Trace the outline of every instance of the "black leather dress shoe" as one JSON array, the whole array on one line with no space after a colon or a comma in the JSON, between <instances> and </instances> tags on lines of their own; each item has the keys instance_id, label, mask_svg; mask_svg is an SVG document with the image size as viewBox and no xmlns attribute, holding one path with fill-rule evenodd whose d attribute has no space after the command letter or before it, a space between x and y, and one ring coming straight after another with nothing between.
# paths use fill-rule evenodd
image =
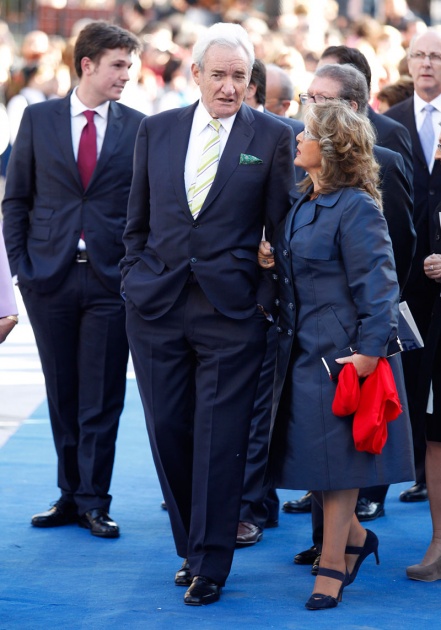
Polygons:
<instances>
[{"instance_id":1,"label":"black leather dress shoe","mask_svg":"<svg viewBox=\"0 0 441 630\"><path fill-rule=\"evenodd\" d=\"M385 515L384 504L380 502L374 502L364 497L359 499L358 500L356 506L356 514L359 521L361 522L374 520Z\"/></svg>"},{"instance_id":2,"label":"black leather dress shoe","mask_svg":"<svg viewBox=\"0 0 441 630\"><path fill-rule=\"evenodd\" d=\"M192 578L190 572L190 566L187 559L185 559L180 570L175 574L175 584L179 586L190 586L192 583Z\"/></svg>"},{"instance_id":3,"label":"black leather dress shoe","mask_svg":"<svg viewBox=\"0 0 441 630\"><path fill-rule=\"evenodd\" d=\"M102 508L97 508L91 510L80 516L79 521L80 526L91 530L92 535L104 538L115 538L119 537L119 527L116 522L112 521L107 512Z\"/></svg>"},{"instance_id":4,"label":"black leather dress shoe","mask_svg":"<svg viewBox=\"0 0 441 630\"><path fill-rule=\"evenodd\" d=\"M312 495L310 491L298 500L291 501L287 501L283 503L282 510L287 513L307 513L311 512L311 507Z\"/></svg>"},{"instance_id":5,"label":"black leather dress shoe","mask_svg":"<svg viewBox=\"0 0 441 630\"><path fill-rule=\"evenodd\" d=\"M211 604L219 600L221 591L221 587L216 583L202 576L195 576L189 588L186 592L184 598L184 603L188 605L198 606Z\"/></svg>"},{"instance_id":6,"label":"black leather dress shoe","mask_svg":"<svg viewBox=\"0 0 441 630\"><path fill-rule=\"evenodd\" d=\"M77 506L72 502L65 501L64 499L60 498L50 509L42 513L34 515L31 520L31 524L35 527L45 528L61 526L78 522Z\"/></svg>"},{"instance_id":7,"label":"black leather dress shoe","mask_svg":"<svg viewBox=\"0 0 441 630\"><path fill-rule=\"evenodd\" d=\"M236 541L236 547L244 547L251 546L255 544L261 540L263 536L262 529L254 524L245 522L239 522Z\"/></svg>"},{"instance_id":8,"label":"black leather dress shoe","mask_svg":"<svg viewBox=\"0 0 441 630\"><path fill-rule=\"evenodd\" d=\"M293 561L295 564L306 565L313 565L315 560L320 555L320 551L314 544L311 548L299 553L295 556Z\"/></svg>"},{"instance_id":9,"label":"black leather dress shoe","mask_svg":"<svg viewBox=\"0 0 441 630\"><path fill-rule=\"evenodd\" d=\"M402 492L399 497L399 500L403 502L420 502L428 500L427 488L425 483L416 483L410 488Z\"/></svg>"}]
</instances>

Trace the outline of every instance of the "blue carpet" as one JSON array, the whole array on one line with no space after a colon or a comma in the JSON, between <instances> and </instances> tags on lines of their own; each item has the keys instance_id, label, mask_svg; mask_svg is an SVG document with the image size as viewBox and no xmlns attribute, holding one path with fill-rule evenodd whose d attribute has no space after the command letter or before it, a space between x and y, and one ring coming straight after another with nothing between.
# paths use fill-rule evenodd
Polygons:
<instances>
[{"instance_id":1,"label":"blue carpet","mask_svg":"<svg viewBox=\"0 0 441 630\"><path fill-rule=\"evenodd\" d=\"M0 451L0 522L1 526L0 559L0 630L37 630L51 628L67 630L209 629L228 630L244 627L253 629L382 629L441 628L441 581L429 584L410 581L405 577L405 567L420 560L431 535L428 503L408 505L398 502L398 494L407 484L391 487L386 504L386 516L370 525L380 538L380 566L376 566L372 555L365 561L356 582L344 592L343 602L335 610L312 612L303 608L314 583L308 567L292 565L293 554L311 546L310 515L280 514L280 528L266 531L262 542L254 547L236 551L232 572L220 602L207 607L185 607L182 601L185 589L174 586L173 577L181 562L175 555L167 514L159 508L162 498L150 454L136 384L129 380L125 410L121 420L112 488L113 500L111 514L120 525L122 534L119 540L101 540L75 525L49 530L31 528L29 522L32 514L43 510L58 497L56 485L56 461L45 403L41 406ZM300 492L280 491L281 501L300 497Z\"/></svg>"}]
</instances>

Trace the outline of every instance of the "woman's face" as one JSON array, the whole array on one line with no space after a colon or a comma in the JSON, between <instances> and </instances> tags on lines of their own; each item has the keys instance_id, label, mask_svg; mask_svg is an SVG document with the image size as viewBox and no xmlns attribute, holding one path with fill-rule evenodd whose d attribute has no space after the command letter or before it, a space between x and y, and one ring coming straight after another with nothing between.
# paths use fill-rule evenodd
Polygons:
<instances>
[{"instance_id":1,"label":"woman's face","mask_svg":"<svg viewBox=\"0 0 441 630\"><path fill-rule=\"evenodd\" d=\"M297 149L294 164L302 168L309 173L311 177L321 169L321 154L318 140L313 137L309 131L305 128L302 132L298 134L296 138L297 142Z\"/></svg>"}]
</instances>

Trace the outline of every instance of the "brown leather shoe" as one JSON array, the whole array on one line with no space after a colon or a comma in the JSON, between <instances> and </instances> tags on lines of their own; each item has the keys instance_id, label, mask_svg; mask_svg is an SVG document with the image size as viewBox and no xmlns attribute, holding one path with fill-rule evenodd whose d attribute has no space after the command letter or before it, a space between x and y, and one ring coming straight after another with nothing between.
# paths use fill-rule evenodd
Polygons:
<instances>
[{"instance_id":1,"label":"brown leather shoe","mask_svg":"<svg viewBox=\"0 0 441 630\"><path fill-rule=\"evenodd\" d=\"M112 521L107 512L101 508L97 508L89 511L82 515L79 519L79 525L84 528L90 529L92 535L105 538L115 538L119 537L119 527L116 522Z\"/></svg>"},{"instance_id":2,"label":"brown leather shoe","mask_svg":"<svg viewBox=\"0 0 441 630\"><path fill-rule=\"evenodd\" d=\"M35 527L43 528L56 527L79 522L78 521L77 507L76 507L75 503L67 501L62 498L60 498L50 509L42 513L39 513L33 516L30 523Z\"/></svg>"},{"instance_id":3,"label":"brown leather shoe","mask_svg":"<svg viewBox=\"0 0 441 630\"><path fill-rule=\"evenodd\" d=\"M260 541L263 537L263 533L261 528L251 523L243 522L239 522L236 541L236 547L244 547L253 545Z\"/></svg>"}]
</instances>

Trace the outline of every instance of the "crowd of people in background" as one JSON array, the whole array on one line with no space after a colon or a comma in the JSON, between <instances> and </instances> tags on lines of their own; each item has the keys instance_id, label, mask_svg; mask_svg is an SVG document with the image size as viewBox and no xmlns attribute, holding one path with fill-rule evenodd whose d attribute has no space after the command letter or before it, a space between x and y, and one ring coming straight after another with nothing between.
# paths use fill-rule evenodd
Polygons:
<instances>
[{"instance_id":1,"label":"crowd of people in background","mask_svg":"<svg viewBox=\"0 0 441 630\"><path fill-rule=\"evenodd\" d=\"M0 21L0 148L2 176L10 163L3 205L11 271L18 279L42 359L59 462L59 486L64 492L52 509L32 517L34 527L53 527L75 522L103 539L119 537L119 526L109 517L109 490L117 425L123 404L128 335L160 481L182 565L174 584L189 587L183 602L196 606L217 601L229 572L234 548L259 543L266 527L277 527L279 505L275 487L310 488L313 492L283 507L287 512L312 511L314 546L296 555L295 564L313 564L317 581L307 608L335 608L366 556L378 553L378 538L358 522L382 517L389 482L417 481L400 499L408 502L431 499L434 538L422 563L408 568L408 578L426 581L441 580L439 486L441 378L437 366L439 358L439 225L433 225L440 198L439 156L434 131L441 122L441 108L433 105L441 96L441 26L431 28L402 1L385 2L381 14L355 12L350 0L343 15L336 0L295 2L291 11L275 16L263 12L250 0L238 0L221 5L127 2L115 19L123 29L87 19L76 22L68 39L33 29L18 41ZM365 190L366 220L383 224L369 232L386 259L375 282L365 282L368 289L389 287L391 297L384 297L384 338L380 346L364 341L369 366L356 369L359 377L368 377L386 352L390 325L396 330L399 296L408 300L424 338L432 339L434 350L403 358L408 407L398 358L397 377L403 414L390 433L381 474L374 459L355 456L350 478L327 480L327 461L317 480L298 454L281 457L281 464L297 462L295 481L273 468L272 489L264 477L270 435L279 458L289 440L277 448L277 432L270 423L275 351L293 343L292 380L278 391L279 415L304 417L305 388L301 378L302 336L310 332L291 320L302 299L301 273L304 259L319 260L319 283L324 262L348 258L353 273L356 250L364 248L360 273L364 278L371 245L358 222L360 237L353 249L343 237L342 255L323 251L322 233L317 235L317 250L297 255L305 236L295 241L295 230L317 220L304 213L340 197L339 181L345 193L340 209L343 216L354 201L345 189ZM255 260L241 254L232 262L225 252L255 251L263 230L270 240L292 202L296 214L291 239L274 238L286 286L292 272L297 282L295 295L282 285L288 310L269 334L265 303L255 312L257 290L248 292L250 273L234 285L221 284L231 271L255 269ZM244 457L229 468L230 486L226 481L224 441L218 437L219 456L213 459L222 471L225 494L222 519L210 502L196 506L187 489L202 498L212 460L205 458L205 423L218 416L235 424L235 414L245 421L234 449ZM200 352L200 339L178 346L173 326L179 320L183 300L191 306L189 319L197 332L222 331L221 353L215 341L208 356L219 359L232 339L231 357L251 370L238 388L238 371L209 380L194 357ZM231 132L230 151L240 151L239 177L217 192L220 225L196 232L207 192L223 179L215 172ZM91 414L111 418L111 432L107 434L98 420L90 432L102 439L107 469L97 482L90 466L71 465L91 460L86 448L72 456L72 427L89 428ZM51 368L55 355L62 366L66 352L52 332L57 325L58 340L69 338L72 374L65 370L66 392L77 389L70 419ZM118 389L101 365L89 365L90 331L99 357L108 345L120 347ZM90 315L75 287L87 284L90 301L116 328L103 336L99 352L94 322L83 328ZM366 291L365 301L355 298L347 268L341 275L352 324L369 318L352 314L354 300L365 314L378 300ZM219 144L210 183L203 181L196 127L205 131L204 150ZM354 162L351 180L327 171L345 149L351 124ZM52 129L65 138L70 120L76 164L44 141ZM93 386L100 378L115 398L102 411L90 404ZM212 532L219 552L201 556L199 538L206 522L217 523ZM231 91L230 98L214 98L219 87L205 66L230 68L221 79ZM340 126L344 142L327 159L321 141ZM186 449L180 435L181 409L186 409L186 424L196 428ZM258 132L248 148L238 130L252 121ZM223 406L206 394L211 382L228 393ZM83 165L83 132L94 152L93 167ZM238 212L225 228L225 210L237 207L254 209L249 218ZM254 167L265 162L274 168L248 185ZM189 373L185 382L175 364L177 344ZM170 173L179 173L175 188L153 186ZM127 320L121 299L118 263L121 259ZM214 266L206 252L207 234L212 237L211 256L221 247ZM250 467L259 446L262 471L257 474ZM236 127L224 129L219 120L238 115ZM272 267L270 248L259 263L265 269ZM8 311L5 336L18 319ZM301 202L288 197L300 181ZM178 374L174 396L163 394ZM267 346L268 383L261 367ZM58 258L48 248L49 237L58 245ZM204 40L207 27L214 27L213 40ZM51 159L59 165L55 174L46 168ZM189 468L186 488L182 491L182 472ZM104 34L97 54L95 31ZM340 215L335 212L336 232L341 236ZM304 451L301 435L291 445ZM412 422L415 462L412 451L409 416ZM194 221L178 211L182 203ZM246 476L242 496L237 479ZM255 485L262 491L253 507ZM243 299L252 296L244 317ZM247 346L237 358L239 340ZM362 481L353 489L351 474ZM433 409L426 407L430 388ZM197 255L188 259L189 243ZM371 318L375 339L379 325ZM324 189L322 169L330 180ZM241 503L239 527L234 519ZM60 204L56 217L50 204ZM144 361L152 354L158 365ZM259 399L265 418L258 416ZM167 135L174 128L173 145ZM109 306L101 309L104 294Z\"/></svg>"},{"instance_id":2,"label":"crowd of people in background","mask_svg":"<svg viewBox=\"0 0 441 630\"><path fill-rule=\"evenodd\" d=\"M317 0L313 2L295 2L293 11L273 18L256 9L253 1L239 0L225 4L229 7L220 15L217 5L186 5L186 10L170 5L140 2L125 2L120 19L121 25L139 37L143 45L140 57L131 69L131 79L124 92L122 102L148 115L190 104L198 98L198 92L190 73L192 47L201 29L219 20L239 23L247 30L254 45L256 57L266 64L276 64L288 74L293 86L293 92L287 115L294 117L301 116L298 95L306 90L322 53L327 46L344 44L359 49L368 59L372 72L372 105L382 112L412 91L412 83L409 79L405 53L411 37L427 28L425 22L410 10L406 2L387 2L382 16L376 18L364 13L355 19L339 15L339 4L333 0ZM7 160L8 146L14 142L24 106L51 98L65 96L77 82L72 59L73 46L78 33L88 20L84 19L74 24L70 37L65 38L34 29L21 37L13 36L5 21L0 21L0 103L8 109L9 129L2 123L0 143L3 175Z\"/></svg>"}]
</instances>

